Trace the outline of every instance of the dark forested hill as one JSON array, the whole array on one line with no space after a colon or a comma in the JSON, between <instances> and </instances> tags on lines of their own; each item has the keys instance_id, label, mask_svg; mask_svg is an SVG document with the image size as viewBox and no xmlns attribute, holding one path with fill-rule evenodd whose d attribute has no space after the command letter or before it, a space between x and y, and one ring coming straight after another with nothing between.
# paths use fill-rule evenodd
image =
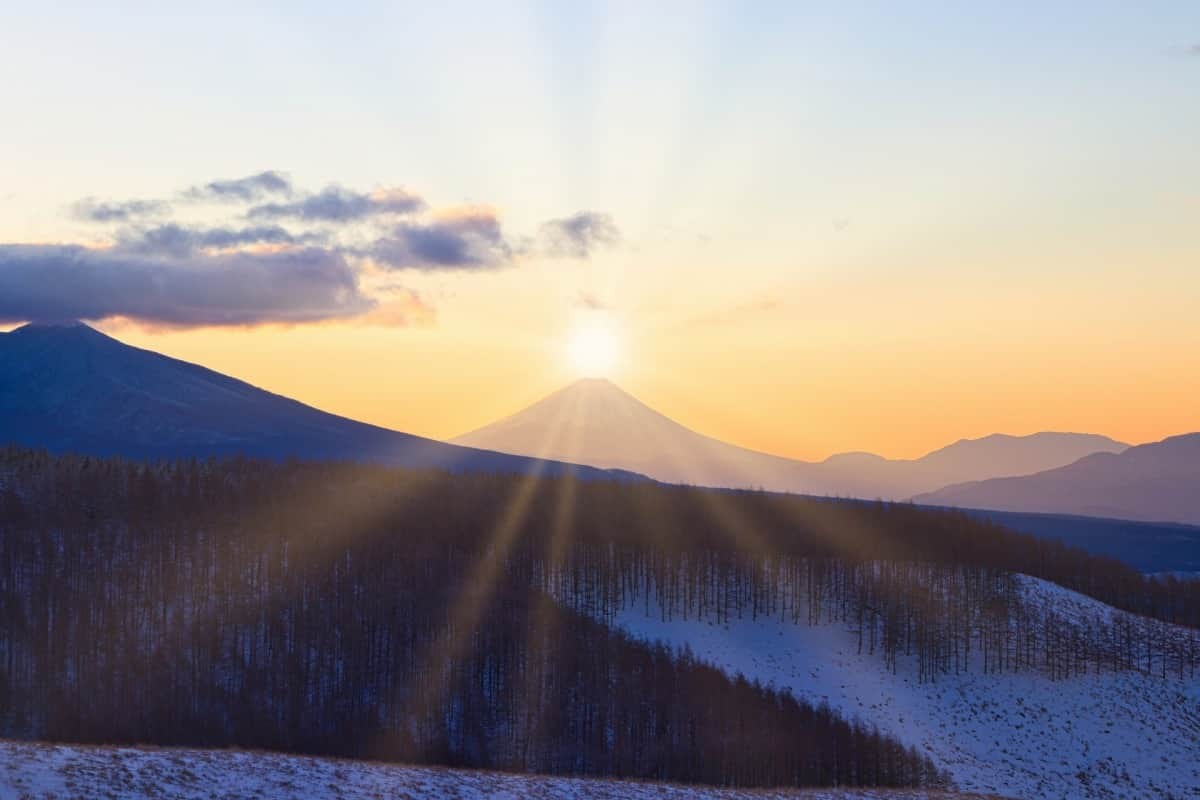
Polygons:
<instances>
[{"instance_id":1,"label":"dark forested hill","mask_svg":"<svg viewBox=\"0 0 1200 800\"><path fill-rule=\"evenodd\" d=\"M1057 678L1108 670L1194 677L1200 666L1200 632L1168 637L1133 615L1071 621L1023 602L1016 573L1037 576L1147 617L1200 629L1200 583L1147 577L1122 564L951 511L622 481L394 468L349 463L228 461L140 463L7 448L0 458L0 736L183 745L238 746L508 769L685 780L734 785L826 784L915 785L940 780L928 761L863 725L714 669L688 655L626 638L605 624L631 599L643 598L667 616L770 617L799 624L832 619L857 634L862 652L884 660L915 659L920 682L969 668L969 653L982 653L985 671L1036 671Z\"/></svg>"},{"instance_id":2,"label":"dark forested hill","mask_svg":"<svg viewBox=\"0 0 1200 800\"><path fill-rule=\"evenodd\" d=\"M584 612L598 584L588 571L603 567L592 532L572 541L583 516L621 498L620 481L593 495L588 481L293 462L184 462L151 465L0 449L0 737L96 742L248 747L510 770L682 780L727 785L931 785L943 780L927 759L859 722L848 721L780 692L727 675L682 653L632 640ZM551 590L559 579L588 584L567 603ZM560 490L580 496L579 508L567 508Z\"/></svg>"},{"instance_id":3,"label":"dark forested hill","mask_svg":"<svg viewBox=\"0 0 1200 800\"><path fill-rule=\"evenodd\" d=\"M563 464L451 445L350 420L324 412L197 365L129 346L80 323L60 325L28 325L0 336L0 444L13 443L55 451L143 458L180 458L237 455L274 459L290 457L365 461L386 464L468 470L526 472L535 469L551 472L564 470ZM586 467L586 474L601 473Z\"/></svg>"}]
</instances>

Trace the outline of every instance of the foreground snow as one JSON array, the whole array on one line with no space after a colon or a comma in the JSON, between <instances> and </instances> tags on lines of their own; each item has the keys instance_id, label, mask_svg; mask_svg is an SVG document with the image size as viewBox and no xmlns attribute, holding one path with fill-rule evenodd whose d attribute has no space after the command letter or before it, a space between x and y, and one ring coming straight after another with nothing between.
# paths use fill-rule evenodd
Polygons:
<instances>
[{"instance_id":1,"label":"foreground snow","mask_svg":"<svg viewBox=\"0 0 1200 800\"><path fill-rule=\"evenodd\" d=\"M838 623L814 626L746 617L726 625L697 619L663 621L657 612L635 604L620 614L614 623L637 637L687 647L698 657L734 674L787 688L814 703L824 701L845 716L859 718L926 752L962 789L1026 798L1101 798L1200 797L1200 680L1158 679L1137 673L1107 674L1055 681L1035 675L985 675L979 670L940 677L935 684L920 684L902 657L897 675L886 670L882 657L858 653L857 639ZM1123 613L1089 598L1036 579L1019 576L1028 601L1070 619L1106 619Z\"/></svg>"},{"instance_id":2,"label":"foreground snow","mask_svg":"<svg viewBox=\"0 0 1200 800\"><path fill-rule=\"evenodd\" d=\"M447 798L459 800L556 800L560 798L587 800L762 800L793 798L800 800L886 800L890 798L964 798L968 795L874 790L742 791L651 783L531 776L302 757L260 752L114 747L58 746L0 741L0 800L56 800L60 798L103 797L112 800L141 800L151 798L257 800L323 799L354 800Z\"/></svg>"}]
</instances>

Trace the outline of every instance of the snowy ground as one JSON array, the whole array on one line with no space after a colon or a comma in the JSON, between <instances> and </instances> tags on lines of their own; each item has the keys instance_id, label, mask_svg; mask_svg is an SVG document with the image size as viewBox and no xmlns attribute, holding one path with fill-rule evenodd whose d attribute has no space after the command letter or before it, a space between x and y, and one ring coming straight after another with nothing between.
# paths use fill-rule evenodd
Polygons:
<instances>
[{"instance_id":1,"label":"snowy ground","mask_svg":"<svg viewBox=\"0 0 1200 800\"><path fill-rule=\"evenodd\" d=\"M1200 680L1156 679L1133 673L1100 675L1055 682L1035 675L983 675L980 671L940 677L936 684L920 684L902 658L897 675L886 670L881 656L857 655L857 640L841 625L805 626L761 618L736 620L727 625L691 619L665 622L637 605L620 614L615 624L640 638L690 646L695 655L729 672L790 689L795 695L818 703L823 700L847 717L857 717L928 753L938 766L948 770L960 789L1025 798L1200 798ZM1065 616L1091 617L1125 613L1051 584L1020 576L1028 598Z\"/></svg>"},{"instance_id":2,"label":"snowy ground","mask_svg":"<svg viewBox=\"0 0 1200 800\"><path fill-rule=\"evenodd\" d=\"M300 757L258 752L58 746L0 741L0 800L64 800L68 798L106 798L110 800L148 800L156 797L183 800L250 800L423 800L428 797L455 800L696 800L887 800L891 798L965 798L969 796L945 793L829 790L752 792L649 783L530 776Z\"/></svg>"}]
</instances>

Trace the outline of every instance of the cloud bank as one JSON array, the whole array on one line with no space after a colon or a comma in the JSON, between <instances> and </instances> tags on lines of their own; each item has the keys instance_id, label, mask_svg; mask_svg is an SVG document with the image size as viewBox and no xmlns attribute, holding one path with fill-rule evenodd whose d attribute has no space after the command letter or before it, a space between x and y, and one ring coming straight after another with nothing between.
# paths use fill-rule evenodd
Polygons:
<instances>
[{"instance_id":1,"label":"cloud bank","mask_svg":"<svg viewBox=\"0 0 1200 800\"><path fill-rule=\"evenodd\" d=\"M247 216L251 218L291 218L299 220L344 223L358 221L377 216L409 214L424 208L424 200L402 189L397 188L366 194L355 192L336 186L331 186L316 194L305 197L295 202L266 204L252 208Z\"/></svg>"},{"instance_id":2,"label":"cloud bank","mask_svg":"<svg viewBox=\"0 0 1200 800\"><path fill-rule=\"evenodd\" d=\"M109 243L86 247L74 242L38 245L0 243L0 320L7 322L124 319L156 326L211 326L274 323L297 324L356 318L376 324L401 325L432 318L433 311L412 291L395 282L406 272L477 272L512 267L533 256L587 259L596 249L615 245L621 237L610 215L587 210L542 223L537 238L511 235L496 212L486 208L432 209L422 197L400 186L362 192L333 184L313 193L295 185L287 174L268 169L252 175L197 184L164 199L100 200L88 196L71 207L73 216L103 226ZM216 218L197 224L196 215Z\"/></svg>"},{"instance_id":3,"label":"cloud bank","mask_svg":"<svg viewBox=\"0 0 1200 800\"><path fill-rule=\"evenodd\" d=\"M290 179L281 172L270 170L253 175L236 179L223 179L215 180L201 186L192 187L184 192L184 196L193 200L207 200L227 202L253 202L272 195L290 196L294 191Z\"/></svg>"},{"instance_id":4,"label":"cloud bank","mask_svg":"<svg viewBox=\"0 0 1200 800\"><path fill-rule=\"evenodd\" d=\"M120 202L108 202L89 197L79 201L71 208L74 216L87 221L101 223L128 222L141 218L161 215L170 211L169 203L159 200L131 200Z\"/></svg>"},{"instance_id":5,"label":"cloud bank","mask_svg":"<svg viewBox=\"0 0 1200 800\"><path fill-rule=\"evenodd\" d=\"M360 291L357 274L342 256L316 248L264 253L239 252L182 259L164 259L70 245L0 245L0 320L59 321L121 317L167 326L248 325L267 323L305 323L358 316L372 310L377 303Z\"/></svg>"}]
</instances>

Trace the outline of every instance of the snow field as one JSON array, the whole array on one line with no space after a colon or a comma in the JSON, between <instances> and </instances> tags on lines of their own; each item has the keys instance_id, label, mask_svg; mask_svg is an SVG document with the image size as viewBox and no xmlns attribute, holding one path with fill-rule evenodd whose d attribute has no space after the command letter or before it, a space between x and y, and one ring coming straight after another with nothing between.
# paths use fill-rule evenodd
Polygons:
<instances>
[{"instance_id":1,"label":"snow field","mask_svg":"<svg viewBox=\"0 0 1200 800\"><path fill-rule=\"evenodd\" d=\"M425 800L435 798L450 800L870 800L964 798L969 796L942 792L863 790L802 790L752 791L598 779L580 779L384 764L245 751L69 746L0 741L0 800L64 800L78 798L105 798L109 800L211 800Z\"/></svg>"},{"instance_id":2,"label":"snow field","mask_svg":"<svg viewBox=\"0 0 1200 800\"><path fill-rule=\"evenodd\" d=\"M857 718L927 753L939 767L948 770L959 789L1032 799L1200 798L1200 676L1194 679L1158 678L1134 672L1101 674L1056 681L1036 674L983 674L981 669L938 677L936 683L919 683L915 666L901 657L897 674L890 673L880 655L859 654L857 639L842 622L812 626L747 615L723 625L711 619L663 619L653 604L648 614L641 602L630 602L613 623L638 638L689 648L695 656L726 671L784 689L815 704L826 703L847 718ZM1072 620L1111 619L1126 613L1044 581L1019 575L1026 602Z\"/></svg>"}]
</instances>

